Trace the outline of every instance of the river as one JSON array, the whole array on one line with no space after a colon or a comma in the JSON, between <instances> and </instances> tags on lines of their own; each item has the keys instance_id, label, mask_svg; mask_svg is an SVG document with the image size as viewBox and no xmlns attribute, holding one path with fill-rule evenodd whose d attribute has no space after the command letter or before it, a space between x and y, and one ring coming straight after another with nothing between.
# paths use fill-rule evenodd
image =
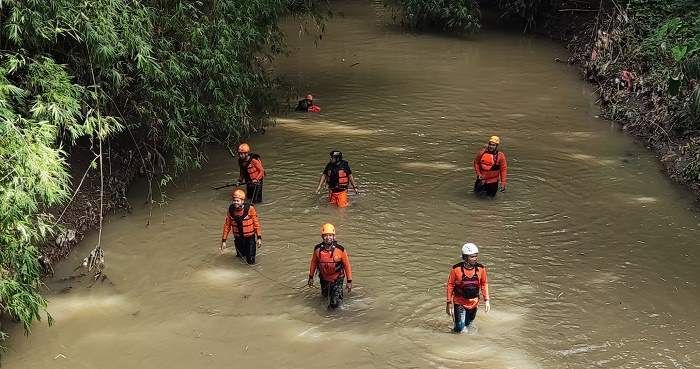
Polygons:
<instances>
[{"instance_id":1,"label":"river","mask_svg":"<svg viewBox=\"0 0 700 369\"><path fill-rule=\"evenodd\" d=\"M228 193L209 189L237 176L237 166L224 150L213 150L210 162L168 190L169 204L155 210L149 227L143 185L135 185L129 195L136 210L126 217L111 216L102 233L109 281L92 285L88 278L67 279L96 242L97 234L90 235L46 282L54 326L36 322L28 338L15 326L2 364L7 368L133 368L458 368L690 368L700 366L699 219L692 195L665 177L655 157L610 122L600 119L592 88L581 81L576 68L552 61L556 57L566 60L567 52L558 44L535 37L489 30L468 38L406 32L390 24L386 8L371 2L335 3L335 15L317 46L312 35L299 35L295 21L284 24L291 54L275 63L275 73L288 80L300 96L312 91L323 112L280 116L276 125L249 142L266 164L265 202L258 207L265 240L255 267L244 265L229 253L220 256L218 248ZM444 311L444 284L452 264L459 262L460 245L468 240L480 246L479 260L489 269L492 312L480 310L470 333L450 335L451 321ZM319 225L328 221L337 225L339 242L347 247L354 270L354 288L341 311L328 312L316 289L304 288L312 246L319 242ZM492 134L500 135L509 166L509 188L490 201L472 195L472 158ZM361 189L347 209L331 208L313 189L332 149L342 150Z\"/></svg>"}]
</instances>

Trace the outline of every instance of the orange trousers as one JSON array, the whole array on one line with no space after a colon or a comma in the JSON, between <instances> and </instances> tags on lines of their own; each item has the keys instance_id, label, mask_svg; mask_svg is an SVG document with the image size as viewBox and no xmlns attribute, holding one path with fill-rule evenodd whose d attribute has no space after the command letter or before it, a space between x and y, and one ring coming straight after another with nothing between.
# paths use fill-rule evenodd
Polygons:
<instances>
[{"instance_id":1,"label":"orange trousers","mask_svg":"<svg viewBox=\"0 0 700 369\"><path fill-rule=\"evenodd\" d=\"M329 192L328 200L330 204L336 205L337 206L341 208L347 207L349 203L348 200L348 195L347 197L348 192L346 189L345 191L339 192Z\"/></svg>"}]
</instances>

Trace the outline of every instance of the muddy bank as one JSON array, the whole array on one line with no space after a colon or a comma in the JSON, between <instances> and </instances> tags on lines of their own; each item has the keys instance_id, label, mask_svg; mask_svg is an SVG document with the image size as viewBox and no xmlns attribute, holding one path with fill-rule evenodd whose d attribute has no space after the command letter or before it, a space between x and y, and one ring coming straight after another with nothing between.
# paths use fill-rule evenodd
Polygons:
<instances>
[{"instance_id":1,"label":"muddy bank","mask_svg":"<svg viewBox=\"0 0 700 369\"><path fill-rule=\"evenodd\" d=\"M68 203L49 210L64 230L54 236L41 250L45 272L50 274L53 265L67 255L91 231L99 227L100 217L100 172L99 163L95 160L98 148L91 148L88 143L80 143L71 148L68 160L72 181L71 196L75 196ZM109 215L129 213L132 206L126 198L127 189L138 175L146 176L148 172L141 157L145 154L144 159L148 157L148 153L140 153L134 142L128 142L128 136L118 140L111 140L104 145L104 195L103 200L104 223L109 222Z\"/></svg>"},{"instance_id":2,"label":"muddy bank","mask_svg":"<svg viewBox=\"0 0 700 369\"><path fill-rule=\"evenodd\" d=\"M567 62L579 66L583 78L595 86L602 117L615 122L626 132L634 136L644 145L653 152L663 166L667 175L675 181L684 185L696 194L696 199L700 199L700 175L696 172L700 164L700 131L691 129L678 129L678 112L684 102L684 98L669 96L664 85L646 69L650 67L643 65L626 52L631 48L621 47L631 31L626 13L613 8L595 11L600 3L595 2L595 6L583 6L572 11L553 11L547 14L536 31L565 43L571 54Z\"/></svg>"}]
</instances>

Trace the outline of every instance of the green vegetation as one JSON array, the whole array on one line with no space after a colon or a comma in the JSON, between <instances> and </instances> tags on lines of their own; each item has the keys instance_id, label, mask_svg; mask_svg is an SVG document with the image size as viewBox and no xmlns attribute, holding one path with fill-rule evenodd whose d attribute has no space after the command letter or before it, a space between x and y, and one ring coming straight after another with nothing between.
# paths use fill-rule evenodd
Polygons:
<instances>
[{"instance_id":1,"label":"green vegetation","mask_svg":"<svg viewBox=\"0 0 700 369\"><path fill-rule=\"evenodd\" d=\"M424 29L429 29L457 33L467 33L477 31L480 27L480 14L478 5L476 0L388 0L385 2L389 5L399 6L402 13L401 18L404 24L411 28Z\"/></svg>"},{"instance_id":2,"label":"green vegetation","mask_svg":"<svg viewBox=\"0 0 700 369\"><path fill-rule=\"evenodd\" d=\"M675 152L668 161L673 174L691 183L700 182L700 147L697 141L700 131L700 8L695 0L631 0L626 8L611 7L606 17L601 18L592 47L597 55L586 63L594 73L595 79L608 91L603 94L610 108L609 117L625 123L628 130L648 138L665 152ZM624 71L631 72L633 78L625 88L616 87L613 81L624 79Z\"/></svg>"},{"instance_id":3,"label":"green vegetation","mask_svg":"<svg viewBox=\"0 0 700 369\"><path fill-rule=\"evenodd\" d=\"M263 122L272 103L272 84L264 65L285 46L277 23L286 14L320 14L314 2L299 0L94 0L78 2L70 0L5 0L0 3L0 199L0 313L21 321L27 331L46 307L46 301L38 294L40 271L38 248L55 229L54 219L44 213L47 208L65 202L71 188L66 162L66 150L78 140L89 141L96 158L102 159L101 140L120 133L139 138L138 145L154 157L169 158L169 171L176 174L202 163L205 159L202 149L207 142L229 142L249 133Z\"/></svg>"}]
</instances>

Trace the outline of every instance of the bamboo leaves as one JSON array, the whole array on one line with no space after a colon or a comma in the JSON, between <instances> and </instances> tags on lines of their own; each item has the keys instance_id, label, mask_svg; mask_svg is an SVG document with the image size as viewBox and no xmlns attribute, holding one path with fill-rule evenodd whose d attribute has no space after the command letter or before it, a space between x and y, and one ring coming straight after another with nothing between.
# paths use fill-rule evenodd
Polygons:
<instances>
[{"instance_id":1,"label":"bamboo leaves","mask_svg":"<svg viewBox=\"0 0 700 369\"><path fill-rule=\"evenodd\" d=\"M175 174L205 162L203 146L208 142L235 139L260 125L273 101L271 81L258 54L270 57L283 49L284 41L276 23L287 13L316 9L312 1L286 0L179 0L173 1L137 0L0 0L0 102L0 294L0 310L20 319L27 328L47 305L38 293L38 247L53 230L53 220L42 211L67 199L69 180L63 148L82 138L100 142L125 130L126 125L142 133L142 144L147 145L146 156L156 157L162 173L168 170Z\"/></svg>"}]
</instances>

